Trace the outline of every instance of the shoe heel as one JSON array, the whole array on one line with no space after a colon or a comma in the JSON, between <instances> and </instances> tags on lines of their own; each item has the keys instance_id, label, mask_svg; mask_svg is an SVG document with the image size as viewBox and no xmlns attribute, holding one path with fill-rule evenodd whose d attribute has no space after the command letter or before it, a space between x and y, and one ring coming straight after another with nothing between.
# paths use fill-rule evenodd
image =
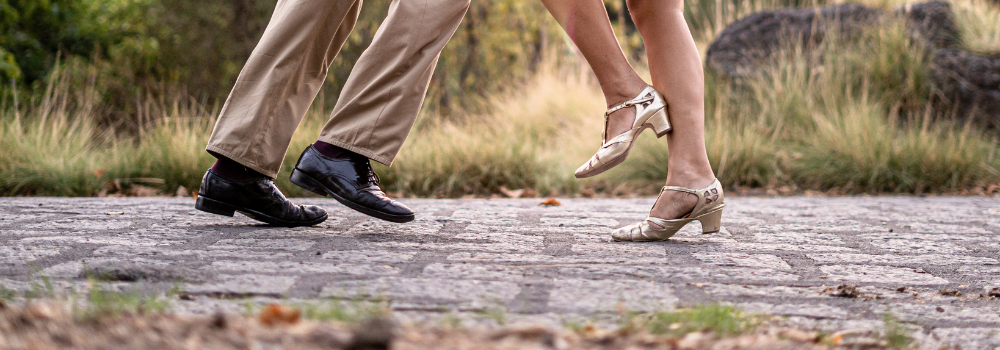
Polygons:
<instances>
[{"instance_id":1,"label":"shoe heel","mask_svg":"<svg viewBox=\"0 0 1000 350\"><path fill-rule=\"evenodd\" d=\"M196 201L196 209L210 213L220 215L233 217L235 213L235 208L227 204L207 198L199 195Z\"/></svg>"},{"instance_id":2,"label":"shoe heel","mask_svg":"<svg viewBox=\"0 0 1000 350\"><path fill-rule=\"evenodd\" d=\"M703 230L703 234L707 234L716 233L721 230L722 208L720 208L715 211L705 214L696 219L701 222Z\"/></svg>"},{"instance_id":3,"label":"shoe heel","mask_svg":"<svg viewBox=\"0 0 1000 350\"><path fill-rule=\"evenodd\" d=\"M668 107L664 107L653 115L650 119L646 122L651 125L658 138L664 136L673 129L668 119L667 108Z\"/></svg>"},{"instance_id":4,"label":"shoe heel","mask_svg":"<svg viewBox=\"0 0 1000 350\"><path fill-rule=\"evenodd\" d=\"M328 195L324 189L324 188L318 181L296 169L294 169L289 178L292 183L309 191L322 196L326 196Z\"/></svg>"}]
</instances>

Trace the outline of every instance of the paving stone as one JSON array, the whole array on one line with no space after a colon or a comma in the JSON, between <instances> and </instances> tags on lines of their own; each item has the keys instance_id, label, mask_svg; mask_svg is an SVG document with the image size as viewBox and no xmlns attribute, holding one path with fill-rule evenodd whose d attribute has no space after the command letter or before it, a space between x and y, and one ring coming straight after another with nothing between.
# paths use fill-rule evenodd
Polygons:
<instances>
[{"instance_id":1,"label":"paving stone","mask_svg":"<svg viewBox=\"0 0 1000 350\"><path fill-rule=\"evenodd\" d=\"M950 327L946 328L938 328L931 330L932 338L942 345L961 344L962 350L983 350L1000 348L1000 333L995 327L983 328L967 328ZM927 344L932 346L935 344Z\"/></svg>"},{"instance_id":2,"label":"paving stone","mask_svg":"<svg viewBox=\"0 0 1000 350\"><path fill-rule=\"evenodd\" d=\"M873 265L834 265L832 266L821 266L819 269L828 275L831 281L863 282L876 283L895 284L904 286L913 285L923 285L946 284L951 283L947 280L930 274L909 268L902 268Z\"/></svg>"},{"instance_id":3,"label":"paving stone","mask_svg":"<svg viewBox=\"0 0 1000 350\"><path fill-rule=\"evenodd\" d=\"M942 241L930 240L915 240L903 238L887 237L874 237L868 236L869 243L885 253L902 254L968 254L970 250L956 243Z\"/></svg>"},{"instance_id":4,"label":"paving stone","mask_svg":"<svg viewBox=\"0 0 1000 350\"><path fill-rule=\"evenodd\" d=\"M53 278L59 278L70 279L79 277L82 272L83 272L84 266L83 262L79 261L72 261L45 268L42 272L45 276Z\"/></svg>"},{"instance_id":5,"label":"paving stone","mask_svg":"<svg viewBox=\"0 0 1000 350\"><path fill-rule=\"evenodd\" d=\"M373 250L338 250L336 251L328 251L322 254L322 259L330 261L334 263L397 263L406 262L412 260L417 253L411 252L401 252Z\"/></svg>"},{"instance_id":6,"label":"paving stone","mask_svg":"<svg viewBox=\"0 0 1000 350\"><path fill-rule=\"evenodd\" d=\"M496 281L462 280L416 278L381 278L377 280L332 282L324 288L319 296L352 299L359 297L385 299L389 300L393 309L425 309L447 311L452 309L463 310L481 310L504 305L511 300L520 292L520 288L516 283Z\"/></svg>"},{"instance_id":7,"label":"paving stone","mask_svg":"<svg viewBox=\"0 0 1000 350\"><path fill-rule=\"evenodd\" d=\"M637 257L666 257L666 252L665 245L668 243L656 242L639 245L630 243L616 242L581 242L572 245L572 252L583 255L596 256L603 256L607 255Z\"/></svg>"},{"instance_id":8,"label":"paving stone","mask_svg":"<svg viewBox=\"0 0 1000 350\"><path fill-rule=\"evenodd\" d=\"M25 293L45 275L58 290L86 292L85 270L119 277L120 281L101 281L102 287L117 290L170 288L179 277L191 300L177 301L174 309L184 313L242 312L244 303L311 302L331 298L385 301L399 321L440 322L457 316L470 325L495 325L483 311L505 311L508 321L560 326L567 321L593 322L613 328L620 320L622 311L660 311L682 306L717 302L783 317L783 324L830 333L847 329L880 329L886 312L898 317L921 344L987 349L1000 343L994 330L1000 329L1000 301L978 296L1000 286L1000 199L972 197L805 197L765 198L730 196L720 233L702 236L699 224L690 224L667 242L637 243L611 242L609 230L645 218L654 199L565 199L559 207L538 207L540 199L402 200L417 211L417 220L403 225L376 220L323 198L294 199L297 203L322 205L331 213L328 221L312 227L286 228L267 226L242 216L224 217L196 211L190 198L0 198L0 288ZM831 296L827 289L843 284L855 285L861 294L857 299ZM942 287L963 291L962 297L940 295Z\"/></svg>"},{"instance_id":9,"label":"paving stone","mask_svg":"<svg viewBox=\"0 0 1000 350\"><path fill-rule=\"evenodd\" d=\"M741 303L736 305L746 311L788 317L794 316L805 317L816 319L846 319L849 315L849 311L838 307L822 304L779 304L757 303Z\"/></svg>"},{"instance_id":10,"label":"paving stone","mask_svg":"<svg viewBox=\"0 0 1000 350\"><path fill-rule=\"evenodd\" d=\"M597 257L580 255L564 256L558 256L539 254L494 253L473 252L462 252L449 255L445 258L449 261L480 262L514 263L521 264L546 265L575 264L604 264L645 263L654 264L663 262L663 258L640 258L618 257Z\"/></svg>"},{"instance_id":11,"label":"paving stone","mask_svg":"<svg viewBox=\"0 0 1000 350\"><path fill-rule=\"evenodd\" d=\"M927 222L910 222L899 226L905 231L941 234L939 233L950 234L962 234L963 236L967 234L983 234L992 235L992 232L981 227L977 227L965 224L951 224Z\"/></svg>"},{"instance_id":12,"label":"paving stone","mask_svg":"<svg viewBox=\"0 0 1000 350\"><path fill-rule=\"evenodd\" d=\"M764 254L730 253L719 252L721 253L693 253L692 256L703 263L720 266L733 266L759 268L778 270L792 270L791 266L776 255Z\"/></svg>"},{"instance_id":13,"label":"paving stone","mask_svg":"<svg viewBox=\"0 0 1000 350\"><path fill-rule=\"evenodd\" d=\"M711 283L702 285L708 294L741 297L770 297L787 298L791 297L796 298L827 298L822 294L824 287L800 287L778 286L744 285L724 284Z\"/></svg>"},{"instance_id":14,"label":"paving stone","mask_svg":"<svg viewBox=\"0 0 1000 350\"><path fill-rule=\"evenodd\" d=\"M720 250L752 252L856 252L857 249L848 247L825 245L813 245L758 243L736 242L722 244Z\"/></svg>"},{"instance_id":15,"label":"paving stone","mask_svg":"<svg viewBox=\"0 0 1000 350\"><path fill-rule=\"evenodd\" d=\"M680 300L671 293L671 288L665 284L648 281L600 281L576 279L560 279L555 282L556 286L550 293L548 306L555 310L565 312L619 312L623 310L645 311L668 310L673 308Z\"/></svg>"},{"instance_id":16,"label":"paving stone","mask_svg":"<svg viewBox=\"0 0 1000 350\"><path fill-rule=\"evenodd\" d=\"M970 280L986 286L1000 287L1000 266L988 266L966 265L962 265L957 267L954 271L960 276L960 280Z\"/></svg>"},{"instance_id":17,"label":"paving stone","mask_svg":"<svg viewBox=\"0 0 1000 350\"><path fill-rule=\"evenodd\" d=\"M20 243L7 246L0 246L0 264L18 265L23 264L45 257L59 254L61 249L51 246L36 246L29 244Z\"/></svg>"},{"instance_id":18,"label":"paving stone","mask_svg":"<svg viewBox=\"0 0 1000 350\"><path fill-rule=\"evenodd\" d=\"M246 249L260 250L297 251L303 251L308 250L317 243L312 241L297 239L222 239L207 248L214 250L216 249L227 250L241 250Z\"/></svg>"},{"instance_id":19,"label":"paving stone","mask_svg":"<svg viewBox=\"0 0 1000 350\"><path fill-rule=\"evenodd\" d=\"M319 273L334 274L360 275L364 276L371 275L395 275L399 273L399 268L388 265L362 264L337 264L302 262L271 261L265 262L230 261L217 261L203 268L208 271L245 272L287 275L298 275Z\"/></svg>"},{"instance_id":20,"label":"paving stone","mask_svg":"<svg viewBox=\"0 0 1000 350\"><path fill-rule=\"evenodd\" d=\"M345 234L354 235L359 235L370 234L381 235L387 232L398 230L401 227L397 224L376 220L370 220L355 225L348 230ZM408 235L425 235L434 234L440 231L443 226L440 222L419 220L405 224L405 233Z\"/></svg>"},{"instance_id":21,"label":"paving stone","mask_svg":"<svg viewBox=\"0 0 1000 350\"><path fill-rule=\"evenodd\" d=\"M103 219L99 218L89 220L73 219L66 219L54 220L30 224L23 226L23 228L30 229L60 230L61 231L82 231L105 230L119 230L129 227L132 223L128 221Z\"/></svg>"},{"instance_id":22,"label":"paving stone","mask_svg":"<svg viewBox=\"0 0 1000 350\"><path fill-rule=\"evenodd\" d=\"M950 304L911 304L907 303L893 306L887 310L893 315L901 320L909 322L926 323L937 325L954 325L959 322L972 322L995 323L1000 322L1000 306L996 305L989 307Z\"/></svg>"},{"instance_id":23,"label":"paving stone","mask_svg":"<svg viewBox=\"0 0 1000 350\"><path fill-rule=\"evenodd\" d=\"M947 265L960 264L995 265L1000 263L997 259L971 256L962 256L935 254L911 255L879 255L857 254L824 253L806 254L806 256L820 264L873 264L895 266L918 265Z\"/></svg>"},{"instance_id":24,"label":"paving stone","mask_svg":"<svg viewBox=\"0 0 1000 350\"><path fill-rule=\"evenodd\" d=\"M448 279L494 280L513 281L518 281L523 280L527 269L516 266L494 265L464 264L449 264L433 263L426 266L423 271L422 277Z\"/></svg>"},{"instance_id":25,"label":"paving stone","mask_svg":"<svg viewBox=\"0 0 1000 350\"><path fill-rule=\"evenodd\" d=\"M568 275L591 279L620 279L624 278L659 279L688 282L721 281L795 281L801 278L796 274L764 268L714 267L670 266L664 263L652 265L594 265L590 264L581 266L561 267L559 271L561 275Z\"/></svg>"},{"instance_id":26,"label":"paving stone","mask_svg":"<svg viewBox=\"0 0 1000 350\"><path fill-rule=\"evenodd\" d=\"M214 283L198 284L183 284L182 291L189 293L196 293L214 295L235 295L258 294L278 296L286 294L289 289L296 281L300 277L296 276L281 276L250 274L242 274L238 275L217 275L214 280Z\"/></svg>"},{"instance_id":27,"label":"paving stone","mask_svg":"<svg viewBox=\"0 0 1000 350\"><path fill-rule=\"evenodd\" d=\"M270 251L266 252L254 251L248 251L251 249L241 249L225 250L215 249L211 250L195 249L173 249L169 247L136 247L106 246L98 248L93 251L93 256L116 256L125 259L136 256L159 257L166 259L190 259L199 260L223 258L234 258L260 260L260 259L271 260L280 260L292 258L292 254L287 252L276 252Z\"/></svg>"}]
</instances>

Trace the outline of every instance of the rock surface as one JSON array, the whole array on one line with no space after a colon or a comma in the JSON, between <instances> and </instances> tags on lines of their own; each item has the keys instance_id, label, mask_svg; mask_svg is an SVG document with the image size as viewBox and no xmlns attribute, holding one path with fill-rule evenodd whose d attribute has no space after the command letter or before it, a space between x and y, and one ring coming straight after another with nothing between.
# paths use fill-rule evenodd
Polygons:
<instances>
[{"instance_id":1,"label":"rock surface","mask_svg":"<svg viewBox=\"0 0 1000 350\"><path fill-rule=\"evenodd\" d=\"M419 214L413 223L398 225L372 219L324 199L301 199L302 203L324 205L332 217L317 227L287 229L264 226L243 217L233 219L195 211L191 199L0 198L0 286L8 290L27 292L43 273L59 288L83 288L89 271L119 289L169 290L180 280L184 295L174 308L183 314L240 313L247 299L257 303L342 299L387 300L399 320L436 322L444 317L461 317L474 322L490 322L483 314L502 312L509 323L541 323L559 327L567 321L604 320L613 324L622 309L644 311L715 302L731 303L746 310L784 316L789 326L833 332L848 329L879 329L886 311L910 325L923 345L961 342L967 350L1000 346L995 330L1000 327L1000 288L1000 199L887 197L861 198L730 198L721 233L703 236L693 224L666 243L610 243L607 232L645 216L654 199L563 199L558 207L538 207L539 199L503 200L406 200ZM959 291L961 295L941 295L942 288Z\"/></svg>"},{"instance_id":2,"label":"rock surface","mask_svg":"<svg viewBox=\"0 0 1000 350\"><path fill-rule=\"evenodd\" d=\"M810 50L830 35L839 35L845 39L860 34L863 28L877 23L883 15L880 11L857 4L842 4L816 8L791 8L763 11L749 15L727 26L709 47L706 54L707 66L732 77L742 77L755 75L761 70L756 66L792 43L800 45L806 50Z\"/></svg>"},{"instance_id":3,"label":"rock surface","mask_svg":"<svg viewBox=\"0 0 1000 350\"><path fill-rule=\"evenodd\" d=\"M978 122L983 123L995 129L1000 129L1000 56L980 55L956 49L939 49L934 51L932 74L936 84L942 91L942 105L946 108L952 108L961 116L971 115Z\"/></svg>"},{"instance_id":4,"label":"rock surface","mask_svg":"<svg viewBox=\"0 0 1000 350\"><path fill-rule=\"evenodd\" d=\"M807 54L824 40L833 36L848 39L857 36L864 28L876 26L885 21L889 14L857 4L844 4L818 8L784 9L755 13L733 23L724 30L709 47L706 56L706 66L733 78L741 78L759 74L761 65L791 42L799 44ZM931 70L933 81L938 91L935 97L936 109L946 113L953 113L963 120L970 117L981 124L994 128L1000 128L1000 56L977 54L960 49L959 32L948 3L943 0L903 5L893 10L893 14L905 19L914 36L925 43L932 61Z\"/></svg>"}]
</instances>

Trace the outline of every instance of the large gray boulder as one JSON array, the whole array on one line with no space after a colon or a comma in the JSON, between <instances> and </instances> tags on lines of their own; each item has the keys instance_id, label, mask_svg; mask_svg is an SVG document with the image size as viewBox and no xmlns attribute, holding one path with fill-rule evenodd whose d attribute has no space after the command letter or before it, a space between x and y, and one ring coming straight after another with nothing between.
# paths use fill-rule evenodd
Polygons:
<instances>
[{"instance_id":1,"label":"large gray boulder","mask_svg":"<svg viewBox=\"0 0 1000 350\"><path fill-rule=\"evenodd\" d=\"M1000 129L1000 56L994 55L980 55L957 49L946 48L934 50L932 70L934 82L940 91L937 102L940 108L954 112L962 119L971 118L976 122L995 129Z\"/></svg>"},{"instance_id":2,"label":"large gray boulder","mask_svg":"<svg viewBox=\"0 0 1000 350\"><path fill-rule=\"evenodd\" d=\"M745 17L733 23L723 30L709 47L706 56L707 66L732 77L752 76L761 71L755 67L791 44L798 44L808 51L815 47L831 34L843 37L850 37L861 33L863 27L878 23L882 15L880 11L856 4L843 4L817 8L795 9L783 9L759 12Z\"/></svg>"},{"instance_id":3,"label":"large gray boulder","mask_svg":"<svg viewBox=\"0 0 1000 350\"><path fill-rule=\"evenodd\" d=\"M756 75L762 71L758 65L765 64L790 43L798 44L807 53L823 54L815 50L823 40L834 37L848 39L857 36L866 28L882 24L891 15L883 11L855 4L843 4L816 8L786 9L759 12L745 17L728 26L709 47L706 57L706 64L709 68L735 79ZM949 3L943 0L903 5L893 10L893 15L904 18L913 36L924 42L933 63L931 67L933 80L937 91L934 102L937 109L953 113L960 118L970 117L989 126L1000 128L1000 56L982 55L961 50L958 31Z\"/></svg>"}]
</instances>

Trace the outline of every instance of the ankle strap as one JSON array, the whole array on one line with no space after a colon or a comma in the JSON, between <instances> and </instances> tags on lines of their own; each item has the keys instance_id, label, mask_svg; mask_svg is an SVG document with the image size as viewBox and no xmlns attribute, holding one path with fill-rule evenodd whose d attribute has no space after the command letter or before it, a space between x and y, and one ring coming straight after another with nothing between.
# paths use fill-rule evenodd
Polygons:
<instances>
[{"instance_id":1,"label":"ankle strap","mask_svg":"<svg viewBox=\"0 0 1000 350\"><path fill-rule=\"evenodd\" d=\"M661 193L665 191L670 190L684 192L697 195L699 193L698 191L683 187L677 186L665 186L661 188Z\"/></svg>"},{"instance_id":2,"label":"ankle strap","mask_svg":"<svg viewBox=\"0 0 1000 350\"><path fill-rule=\"evenodd\" d=\"M715 179L714 181L704 188L700 190L696 190L684 187L676 186L665 186L661 188L661 193L668 190L678 191L687 193L697 195L706 190L710 189L715 186L719 179Z\"/></svg>"},{"instance_id":3,"label":"ankle strap","mask_svg":"<svg viewBox=\"0 0 1000 350\"><path fill-rule=\"evenodd\" d=\"M631 107L640 104L653 101L653 96L649 96L644 98L630 100L609 109L605 113L605 119L607 120L608 116L613 113L625 108Z\"/></svg>"}]
</instances>

